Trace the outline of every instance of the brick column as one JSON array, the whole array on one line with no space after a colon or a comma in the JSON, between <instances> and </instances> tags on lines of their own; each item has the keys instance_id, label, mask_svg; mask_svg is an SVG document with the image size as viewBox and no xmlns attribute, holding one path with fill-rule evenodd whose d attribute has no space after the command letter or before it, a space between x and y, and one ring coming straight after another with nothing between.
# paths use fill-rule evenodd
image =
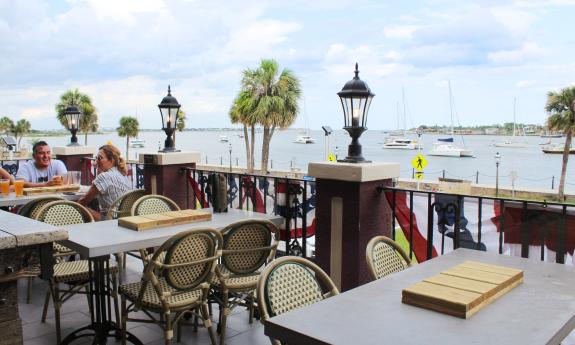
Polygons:
<instances>
[{"instance_id":1,"label":"brick column","mask_svg":"<svg viewBox=\"0 0 575 345\"><path fill-rule=\"evenodd\" d=\"M308 164L308 174L316 178L317 197L316 212L317 225L316 232L316 260L320 267L326 271L341 291L345 291L366 283L369 279L365 255L366 246L370 239L377 235L385 235L391 238L391 209L383 193L378 191L378 186L391 185L392 178L399 177L400 169L398 163L364 163L358 164L326 162Z\"/></svg>"},{"instance_id":2,"label":"brick column","mask_svg":"<svg viewBox=\"0 0 575 345\"><path fill-rule=\"evenodd\" d=\"M86 160L92 158L97 152L97 148L90 146L58 146L52 147L52 151L55 158L61 160L65 164L68 171L82 171L82 185L89 185L91 181L89 177L90 170L88 168L89 166Z\"/></svg>"},{"instance_id":3,"label":"brick column","mask_svg":"<svg viewBox=\"0 0 575 345\"><path fill-rule=\"evenodd\" d=\"M187 208L189 202L190 207L193 207L193 193L192 189L187 197L187 176L182 170L182 168L195 168L196 164L200 159L200 154L196 152L175 152L171 153L145 153L139 155L140 163L144 163L144 182L145 190L151 194L159 194L167 197L173 200L183 209Z\"/></svg>"}]
</instances>

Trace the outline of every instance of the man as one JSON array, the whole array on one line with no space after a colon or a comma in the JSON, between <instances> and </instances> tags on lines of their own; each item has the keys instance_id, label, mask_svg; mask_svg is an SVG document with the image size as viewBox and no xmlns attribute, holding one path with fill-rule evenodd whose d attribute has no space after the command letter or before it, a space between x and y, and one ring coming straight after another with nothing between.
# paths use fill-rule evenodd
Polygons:
<instances>
[{"instance_id":1,"label":"man","mask_svg":"<svg viewBox=\"0 0 575 345\"><path fill-rule=\"evenodd\" d=\"M62 161L51 159L51 150L48 144L44 141L40 141L34 144L32 153L33 161L29 161L21 165L18 170L16 177L18 178L22 178L26 181L24 187L40 187L61 184L62 176L67 174L67 171L66 167Z\"/></svg>"}]
</instances>

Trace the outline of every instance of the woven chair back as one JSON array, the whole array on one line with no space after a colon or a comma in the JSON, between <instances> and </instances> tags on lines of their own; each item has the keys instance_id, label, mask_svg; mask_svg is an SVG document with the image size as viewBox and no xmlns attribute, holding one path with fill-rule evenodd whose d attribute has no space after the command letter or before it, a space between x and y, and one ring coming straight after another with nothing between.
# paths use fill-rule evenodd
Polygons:
<instances>
[{"instance_id":1,"label":"woven chair back","mask_svg":"<svg viewBox=\"0 0 575 345\"><path fill-rule=\"evenodd\" d=\"M38 211L38 215L36 219L42 222L57 226L86 223L95 221L94 220L90 212L83 206L77 203L65 200L51 201L45 205Z\"/></svg>"},{"instance_id":2,"label":"woven chair back","mask_svg":"<svg viewBox=\"0 0 575 345\"><path fill-rule=\"evenodd\" d=\"M50 202L60 200L65 200L64 198L56 196L49 197L43 197L31 200L24 205L19 209L18 214L25 217L36 219L38 215L38 211L45 205Z\"/></svg>"},{"instance_id":3,"label":"woven chair back","mask_svg":"<svg viewBox=\"0 0 575 345\"><path fill-rule=\"evenodd\" d=\"M275 260L266 267L258 283L258 287L257 292L261 316L265 319L312 304L339 293L338 290L327 274L311 261L298 257L287 256Z\"/></svg>"},{"instance_id":4,"label":"woven chair back","mask_svg":"<svg viewBox=\"0 0 575 345\"><path fill-rule=\"evenodd\" d=\"M135 202L140 198L146 195L148 193L144 190L140 189L136 189L127 192L119 197L114 202L110 208L107 215L107 219L116 219L126 217L131 215L131 210Z\"/></svg>"},{"instance_id":5,"label":"woven chair back","mask_svg":"<svg viewBox=\"0 0 575 345\"><path fill-rule=\"evenodd\" d=\"M179 206L172 200L166 197L159 195L147 195L142 197L135 201L132 207L131 211L131 215L135 216L138 215L143 215L159 213L180 210Z\"/></svg>"},{"instance_id":6,"label":"woven chair back","mask_svg":"<svg viewBox=\"0 0 575 345\"><path fill-rule=\"evenodd\" d=\"M156 252L145 269L145 274L160 275L164 277L168 285L176 290L183 291L195 290L199 285L208 281L212 278L217 261L220 257L223 240L219 231L211 228L204 228L185 231L173 236L165 242Z\"/></svg>"},{"instance_id":7,"label":"woven chair back","mask_svg":"<svg viewBox=\"0 0 575 345\"><path fill-rule=\"evenodd\" d=\"M222 263L226 269L235 274L241 275L250 274L258 270L269 260L273 259L279 239L279 230L273 223L265 220L257 220L253 219L234 223L225 228L222 232L224 240L224 246L222 254Z\"/></svg>"},{"instance_id":8,"label":"woven chair back","mask_svg":"<svg viewBox=\"0 0 575 345\"><path fill-rule=\"evenodd\" d=\"M412 265L408 256L400 246L390 238L383 236L376 236L368 243L366 251L366 258L370 275L373 280L379 279L393 273L401 271Z\"/></svg>"}]
</instances>

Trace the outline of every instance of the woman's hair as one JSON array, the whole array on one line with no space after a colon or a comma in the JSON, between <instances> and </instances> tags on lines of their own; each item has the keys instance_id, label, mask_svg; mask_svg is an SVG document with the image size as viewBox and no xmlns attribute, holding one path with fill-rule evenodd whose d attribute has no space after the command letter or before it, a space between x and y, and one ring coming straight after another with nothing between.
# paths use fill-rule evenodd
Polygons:
<instances>
[{"instance_id":1,"label":"woman's hair","mask_svg":"<svg viewBox=\"0 0 575 345\"><path fill-rule=\"evenodd\" d=\"M99 146L99 150L102 150L106 156L106 160L107 159L114 162L114 166L125 176L127 175L127 168L125 159L120 156L121 154L118 148L112 145L104 145L100 147Z\"/></svg>"}]
</instances>

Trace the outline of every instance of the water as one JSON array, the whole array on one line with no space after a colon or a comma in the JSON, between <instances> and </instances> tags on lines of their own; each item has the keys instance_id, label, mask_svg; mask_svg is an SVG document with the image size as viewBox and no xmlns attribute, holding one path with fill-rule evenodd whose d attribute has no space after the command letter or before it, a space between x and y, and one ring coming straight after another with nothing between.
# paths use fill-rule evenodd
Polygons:
<instances>
[{"instance_id":1,"label":"water","mask_svg":"<svg viewBox=\"0 0 575 345\"><path fill-rule=\"evenodd\" d=\"M517 174L515 186L551 188L553 175L555 188L559 185L562 155L545 154L541 152L541 144L548 140L537 136L525 137L524 140L529 144L527 148L503 148L491 146L496 142L504 140L503 136L482 136L478 135L456 136L455 143L462 146L462 138L467 147L474 151L476 158L458 158L429 156L428 154L439 135L426 134L420 138L423 145L422 154L427 157L428 165L425 169L425 179L434 180L442 176L445 169L445 177L466 179L475 182L477 173L479 183L495 184L496 167L494 157L497 151L502 156L499 168L499 182L501 186L512 186L511 174L514 170ZM188 131L176 133L176 145L177 149L197 151L201 153L202 163L219 164L230 166L230 144L232 151L232 165L246 166L244 138L238 138L239 131ZM294 167L306 171L308 163L325 160L326 139L322 131L310 131L309 134L316 139L316 144L297 144L292 142L298 134L297 130L275 131L270 148L270 161L274 169L288 170ZM383 149L381 143L386 135L378 130L364 132L360 140L365 158L377 162L397 162L401 164L401 177L412 177L411 161L418 152L413 150L395 150ZM165 134L159 130L152 132L141 132L139 138L146 140L146 148L130 148L130 158L135 159L138 153L155 151L164 144ZM347 146L351 140L345 131L337 130L329 137L331 151L342 159L347 153ZM88 145L96 147L110 141L124 152L126 147L126 138L119 137L114 133L89 135ZM575 191L575 156L571 154L567 171L566 190ZM49 137L45 139L53 146L66 145L69 141L69 137ZM256 168L258 168L261 155L261 133L256 133ZM220 143L218 139L220 135L226 135L229 139L229 143ZM80 135L79 142L84 144L84 136ZM565 139L552 139L559 143ZM30 141L26 137L23 142Z\"/></svg>"}]
</instances>

